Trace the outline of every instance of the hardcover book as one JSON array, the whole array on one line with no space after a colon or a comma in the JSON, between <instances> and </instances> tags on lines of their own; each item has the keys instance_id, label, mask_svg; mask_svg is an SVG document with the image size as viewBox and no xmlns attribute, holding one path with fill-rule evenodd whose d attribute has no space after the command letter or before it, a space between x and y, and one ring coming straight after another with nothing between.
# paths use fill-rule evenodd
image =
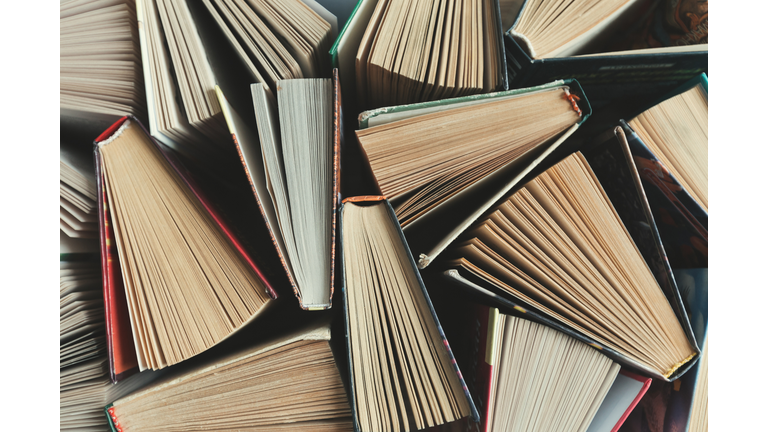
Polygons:
<instances>
[{"instance_id":1,"label":"hardcover book","mask_svg":"<svg viewBox=\"0 0 768 432\"><path fill-rule=\"evenodd\" d=\"M66 136L70 143L89 143L101 132L123 116L131 115L146 119L146 102L143 92L142 67L136 19L136 8L134 0L109 0L96 2L87 0L61 0L60 5L59 33L60 37L60 128L62 136Z\"/></svg>"},{"instance_id":2,"label":"hardcover book","mask_svg":"<svg viewBox=\"0 0 768 432\"><path fill-rule=\"evenodd\" d=\"M480 425L470 425L469 430L485 431L502 430L575 430L593 432L611 432L617 430L640 400L651 384L651 379L621 369L598 350L559 331L518 316L500 313L498 309L482 305L469 305L468 340L461 345L476 355L470 389L482 410ZM601 365L585 378L579 374L597 364ZM550 386L557 386L557 391L541 389L542 381ZM568 365L580 358L583 363L578 369ZM567 396L582 386L577 398L571 399ZM531 410L547 414L540 416L532 415ZM535 400L535 404L525 403Z\"/></svg>"},{"instance_id":3,"label":"hardcover book","mask_svg":"<svg viewBox=\"0 0 768 432\"><path fill-rule=\"evenodd\" d=\"M346 89L359 89L365 84L358 81L356 69L358 64L357 58L360 50L366 48L363 44L367 30L377 9L378 2L374 0L359 0L350 17L340 32L330 51L332 67L338 68L342 86ZM490 62L488 67L497 67L499 72L488 70L497 76L497 85L489 89L499 91L508 89L506 59L503 52L501 26L498 0L481 1L485 12L490 12L493 16L487 18L488 25L494 27L493 33L487 32L488 39L484 55ZM454 17L446 26L444 40L453 40L456 46L452 47L450 52L452 56L457 57L460 49L465 49L470 44L461 42L456 38L450 39L450 30L454 20L458 23L461 17L460 13L455 15L452 7L458 8L462 3L435 2L440 8L442 12L439 17ZM365 109L374 107L352 97L354 92L348 91L343 103L349 115L355 115ZM440 48L439 42L433 40L432 44L426 47L436 46ZM440 60L447 62L449 56L443 56ZM394 101L395 105L406 101ZM492 50L493 45L497 47L496 52ZM434 17L439 20L437 12ZM435 55L439 49L434 49ZM385 5L378 6L379 10ZM377 106L389 105L385 103Z\"/></svg>"},{"instance_id":4,"label":"hardcover book","mask_svg":"<svg viewBox=\"0 0 768 432\"><path fill-rule=\"evenodd\" d=\"M425 268L457 237L495 202L507 194L526 175L571 135L590 115L591 109L578 81L558 81L536 87L408 105L382 108L361 113L357 138L382 193L391 201L420 267Z\"/></svg>"},{"instance_id":5,"label":"hardcover book","mask_svg":"<svg viewBox=\"0 0 768 432\"><path fill-rule=\"evenodd\" d=\"M334 284L336 245L336 221L340 195L341 93L337 73L334 69L332 79L282 80L277 102L263 85L256 83L251 86L259 135L232 109L221 91L217 91L233 140L270 237L289 282L303 309L316 310L330 308ZM311 157L303 157L303 152L311 152Z\"/></svg>"},{"instance_id":6,"label":"hardcover book","mask_svg":"<svg viewBox=\"0 0 768 432\"><path fill-rule=\"evenodd\" d=\"M391 206L383 197L348 197L342 205L340 217L342 284L350 373L350 391L355 431L418 430L451 422L471 415L477 421L478 415L415 264Z\"/></svg>"},{"instance_id":7,"label":"hardcover book","mask_svg":"<svg viewBox=\"0 0 768 432\"><path fill-rule=\"evenodd\" d=\"M60 230L68 236L74 238L98 238L98 226L96 213L96 179L92 155L86 147L79 148L74 145L61 142L60 147Z\"/></svg>"},{"instance_id":8,"label":"hardcover book","mask_svg":"<svg viewBox=\"0 0 768 432\"><path fill-rule=\"evenodd\" d=\"M623 0L596 2L572 2L561 10L546 6L554 2L526 0L510 27L506 29L504 39L510 88L528 87L557 79L571 78L578 79L589 96L596 110L612 102L663 94L708 69L708 46L706 37L686 42L682 40L674 41L667 37L653 47L637 48L637 44L628 43L621 47L618 41L631 39L637 28L656 18L668 4L677 5L672 22L679 23L679 32L697 33L696 27L703 24L706 33L708 15L706 2ZM693 9L680 8L684 2L687 7L696 2Z\"/></svg>"},{"instance_id":9,"label":"hardcover book","mask_svg":"<svg viewBox=\"0 0 768 432\"><path fill-rule=\"evenodd\" d=\"M176 159L156 142L134 117L124 117L96 139L95 148L102 267L110 365L113 381L136 369L159 369L179 362L202 352L226 338L254 319L277 294L223 219L201 192L190 175Z\"/></svg>"},{"instance_id":10,"label":"hardcover book","mask_svg":"<svg viewBox=\"0 0 768 432\"><path fill-rule=\"evenodd\" d=\"M210 431L232 430L247 431L348 431L352 429L350 406L331 347L331 333L328 315L297 318L298 309L282 304L264 315L271 324L236 335L232 339L192 360L168 369L165 377L142 390L113 401L103 408L113 432L189 430Z\"/></svg>"},{"instance_id":11,"label":"hardcover book","mask_svg":"<svg viewBox=\"0 0 768 432\"><path fill-rule=\"evenodd\" d=\"M652 377L667 381L676 380L698 359L699 349L669 267L664 265L663 249L658 239L649 233L645 237L633 238L632 222L624 222L610 200L584 156L578 153L565 159L527 184L475 225L460 242L452 247L447 273L459 281L523 303L523 310L533 308L585 336L619 363ZM621 203L642 209L631 182ZM655 338L672 338L658 346L671 347L665 354L650 346ZM653 226L653 221L639 210L645 226Z\"/></svg>"}]
</instances>

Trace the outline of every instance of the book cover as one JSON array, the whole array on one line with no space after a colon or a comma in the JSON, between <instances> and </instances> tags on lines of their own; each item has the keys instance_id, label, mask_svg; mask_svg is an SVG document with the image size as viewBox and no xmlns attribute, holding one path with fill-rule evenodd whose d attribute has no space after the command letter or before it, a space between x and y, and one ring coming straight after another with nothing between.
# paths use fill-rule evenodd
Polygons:
<instances>
[{"instance_id":1,"label":"book cover","mask_svg":"<svg viewBox=\"0 0 768 432\"><path fill-rule=\"evenodd\" d=\"M454 369L457 375L469 404L471 412L471 418L474 422L478 422L480 417L461 371L438 318L435 310L412 255L408 252L408 257L411 264L411 269L415 274L431 314L434 320ZM342 253L340 260L341 265L343 306L345 334L347 353L347 361L350 366L349 380L350 396L350 403L352 407L353 423L356 432L360 432L360 425L356 408L355 387L355 381L352 366L352 352L349 338L350 333L349 310L345 272L344 268L345 264ZM346 198L342 203L339 215L343 214L344 205L349 202L374 204L381 203L386 206L392 222L395 226L399 227L394 211L384 196L361 196ZM405 247L406 253L409 249L406 238L399 229L400 239ZM339 217L339 224L340 237L343 237L343 217Z\"/></svg>"},{"instance_id":2,"label":"book cover","mask_svg":"<svg viewBox=\"0 0 768 432\"><path fill-rule=\"evenodd\" d=\"M191 175L171 153L155 140L138 120L131 115L122 118L99 136L94 143L94 153L96 168L101 260L107 329L107 339L111 380L116 382L138 371L138 363L123 281L115 237L110 217L106 191L104 184L104 173L102 168L99 143L110 137L127 121L135 122L150 139L178 175L210 214L219 227L262 281L270 297L277 298L277 293L220 214L197 186Z\"/></svg>"}]
</instances>

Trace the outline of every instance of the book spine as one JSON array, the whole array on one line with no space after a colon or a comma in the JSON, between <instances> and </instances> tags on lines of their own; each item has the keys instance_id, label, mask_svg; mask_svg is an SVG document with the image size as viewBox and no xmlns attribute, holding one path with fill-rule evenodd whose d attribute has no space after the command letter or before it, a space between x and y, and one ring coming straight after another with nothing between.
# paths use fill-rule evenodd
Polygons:
<instances>
[{"instance_id":1,"label":"book spine","mask_svg":"<svg viewBox=\"0 0 768 432\"><path fill-rule=\"evenodd\" d=\"M330 273L331 277L330 284L330 295L327 309L331 309L335 284L337 252L340 251L337 229L341 199L341 149L343 137L343 119L341 89L338 69L334 68L332 72L333 96L333 178L332 195L331 234Z\"/></svg>"},{"instance_id":2,"label":"book spine","mask_svg":"<svg viewBox=\"0 0 768 432\"><path fill-rule=\"evenodd\" d=\"M360 432L359 419L357 413L357 406L355 394L355 385L352 352L350 337L349 309L345 274L345 262L343 253L340 248L341 286L343 300L342 302L345 338L345 345L347 353L347 358L350 384L349 391L349 397L351 408L353 423L353 428L354 432ZM342 203L339 212L339 243L343 243L343 213L344 203Z\"/></svg>"}]
</instances>

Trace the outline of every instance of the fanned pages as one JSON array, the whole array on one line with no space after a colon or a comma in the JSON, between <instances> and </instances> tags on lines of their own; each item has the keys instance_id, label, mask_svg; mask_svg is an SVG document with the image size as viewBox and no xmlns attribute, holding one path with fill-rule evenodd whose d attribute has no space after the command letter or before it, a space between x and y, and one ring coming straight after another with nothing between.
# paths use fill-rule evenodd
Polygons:
<instances>
[{"instance_id":1,"label":"fanned pages","mask_svg":"<svg viewBox=\"0 0 768 432\"><path fill-rule=\"evenodd\" d=\"M687 91L670 98L647 110L627 123L634 130L648 148L664 165L691 196L707 212L708 210L708 97L706 89L700 83Z\"/></svg>"},{"instance_id":2,"label":"fanned pages","mask_svg":"<svg viewBox=\"0 0 768 432\"><path fill-rule=\"evenodd\" d=\"M651 2L637 0L595 0L573 1L551 0L527 0L508 33L531 58L538 59L559 58L594 53L606 53L614 55L639 53L688 52L707 50L707 2L697 2L680 11L680 2ZM664 14L665 27L674 27L677 32L689 34L678 40L678 36L658 36L668 30L653 29L653 37L661 40L651 43L652 37L642 38L625 32L644 24L637 21L650 16ZM658 9L647 11L651 3Z\"/></svg>"},{"instance_id":3,"label":"fanned pages","mask_svg":"<svg viewBox=\"0 0 768 432\"><path fill-rule=\"evenodd\" d=\"M698 373L698 379L695 387L692 401L691 414L688 427L688 431L700 431L704 432L708 431L708 340L706 338L702 351Z\"/></svg>"},{"instance_id":4,"label":"fanned pages","mask_svg":"<svg viewBox=\"0 0 768 432\"><path fill-rule=\"evenodd\" d=\"M319 326L314 324L288 334L282 332L261 343L238 349L236 353L223 357L207 358L149 388L118 400L106 408L113 427L124 432L137 431L177 431L182 430L215 431L231 430L246 431L348 431L352 429L349 405L343 384L330 347L330 330L327 325Z\"/></svg>"},{"instance_id":5,"label":"fanned pages","mask_svg":"<svg viewBox=\"0 0 768 432\"><path fill-rule=\"evenodd\" d=\"M251 76L238 64L227 64L228 51L215 46L218 40L214 38L209 29L210 24L201 18L200 3L180 0L137 0L140 36L149 116L149 129L154 137L180 154L187 160L203 166L207 170L222 170L227 163L231 148L227 147L229 134L215 90L216 85L222 85L230 94L236 87L259 78Z\"/></svg>"},{"instance_id":6,"label":"fanned pages","mask_svg":"<svg viewBox=\"0 0 768 432\"><path fill-rule=\"evenodd\" d=\"M487 421L487 430L491 432L503 431L516 432L539 432L560 431L583 432L587 430L618 374L620 367L595 349L558 331L530 321L508 315L499 315L493 333L500 341L491 354L494 358L489 409L492 414Z\"/></svg>"},{"instance_id":7,"label":"fanned pages","mask_svg":"<svg viewBox=\"0 0 768 432\"><path fill-rule=\"evenodd\" d=\"M333 252L336 205L335 189L337 182L337 131L333 122L338 101L332 79L297 79L278 81L277 102L262 84L251 85L261 150L250 140L238 140L244 166L250 178L289 278L302 307L308 309L323 309L329 307L333 283Z\"/></svg>"},{"instance_id":8,"label":"fanned pages","mask_svg":"<svg viewBox=\"0 0 768 432\"><path fill-rule=\"evenodd\" d=\"M508 95L501 94L481 99L472 99L421 109L417 106L399 113L374 115L376 111L364 113L360 116L367 119L369 127L355 132L367 157L382 193L391 200L402 226L406 226L453 196L496 171L525 156L534 153L537 148L551 142L581 120L581 110L569 101L572 96L568 86L556 86L529 92L512 92ZM389 121L382 117L392 117Z\"/></svg>"},{"instance_id":9,"label":"fanned pages","mask_svg":"<svg viewBox=\"0 0 768 432\"><path fill-rule=\"evenodd\" d=\"M501 53L497 11L498 3L491 0L475 0L459 1L439 0L412 2L404 0L382 0L377 3L361 41L355 58L357 91L366 108L441 99L496 90L502 83Z\"/></svg>"},{"instance_id":10,"label":"fanned pages","mask_svg":"<svg viewBox=\"0 0 768 432\"><path fill-rule=\"evenodd\" d=\"M100 139L96 148L101 187L105 192L104 210L108 214L105 227L113 228L128 305L133 336L140 369L159 369L179 362L202 352L226 338L256 316L270 299L268 293L269 287L241 246L208 204L171 162L135 119L126 119L117 124Z\"/></svg>"},{"instance_id":11,"label":"fanned pages","mask_svg":"<svg viewBox=\"0 0 768 432\"><path fill-rule=\"evenodd\" d=\"M143 88L141 58L136 21L136 7L133 0L62 0L60 4L60 104L63 123L74 117L79 122L100 124L102 129L124 115L134 115L142 117L146 114L146 105Z\"/></svg>"},{"instance_id":12,"label":"fanned pages","mask_svg":"<svg viewBox=\"0 0 768 432\"><path fill-rule=\"evenodd\" d=\"M93 162L92 154L84 149L79 149L75 146L60 142L60 230L70 237L77 238L98 238L98 230L96 200L96 180Z\"/></svg>"},{"instance_id":13,"label":"fanned pages","mask_svg":"<svg viewBox=\"0 0 768 432\"><path fill-rule=\"evenodd\" d=\"M60 431L105 431L104 406L113 400L129 393L157 378L157 374L151 372L137 375L116 385L111 384L109 377L109 367L105 337L104 304L101 288L101 274L99 266L98 241L74 239L62 235L60 241Z\"/></svg>"},{"instance_id":14,"label":"fanned pages","mask_svg":"<svg viewBox=\"0 0 768 432\"><path fill-rule=\"evenodd\" d=\"M676 370L695 358L699 351L689 339L668 301L583 156L579 153L568 157L530 182L500 205L469 232L466 240L454 247L450 264L468 271L492 286L530 305L601 344L636 362L659 377L669 378Z\"/></svg>"},{"instance_id":15,"label":"fanned pages","mask_svg":"<svg viewBox=\"0 0 768 432\"><path fill-rule=\"evenodd\" d=\"M330 71L329 59L326 54L330 48L331 40L331 24L326 21L308 5L299 0L204 0L206 7L239 55L241 59L252 73L271 88L276 91L277 81L284 79L309 78L327 76Z\"/></svg>"},{"instance_id":16,"label":"fanned pages","mask_svg":"<svg viewBox=\"0 0 768 432\"><path fill-rule=\"evenodd\" d=\"M362 431L410 431L447 423L470 415L474 410L445 339L391 209L386 201L361 202L354 198L342 205L341 216L344 284L346 301L348 340L352 380L351 389L356 426Z\"/></svg>"}]
</instances>

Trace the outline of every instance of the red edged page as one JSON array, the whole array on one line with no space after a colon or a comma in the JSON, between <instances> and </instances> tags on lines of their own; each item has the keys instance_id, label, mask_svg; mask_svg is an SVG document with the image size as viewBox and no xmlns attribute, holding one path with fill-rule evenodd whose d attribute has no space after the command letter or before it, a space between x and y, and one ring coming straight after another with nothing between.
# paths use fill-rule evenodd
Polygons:
<instances>
[{"instance_id":1,"label":"red edged page","mask_svg":"<svg viewBox=\"0 0 768 432\"><path fill-rule=\"evenodd\" d=\"M114 232L111 224L98 143L107 139L115 133L127 119L135 122L157 147L175 171L200 201L235 247L243 256L264 284L271 298L277 298L277 294L260 270L211 203L197 186L189 173L172 154L163 149L135 117L129 116L120 119L96 139L94 149L97 183L100 247L105 311L106 333L111 378L114 384L138 371L138 362L125 291Z\"/></svg>"}]
</instances>

